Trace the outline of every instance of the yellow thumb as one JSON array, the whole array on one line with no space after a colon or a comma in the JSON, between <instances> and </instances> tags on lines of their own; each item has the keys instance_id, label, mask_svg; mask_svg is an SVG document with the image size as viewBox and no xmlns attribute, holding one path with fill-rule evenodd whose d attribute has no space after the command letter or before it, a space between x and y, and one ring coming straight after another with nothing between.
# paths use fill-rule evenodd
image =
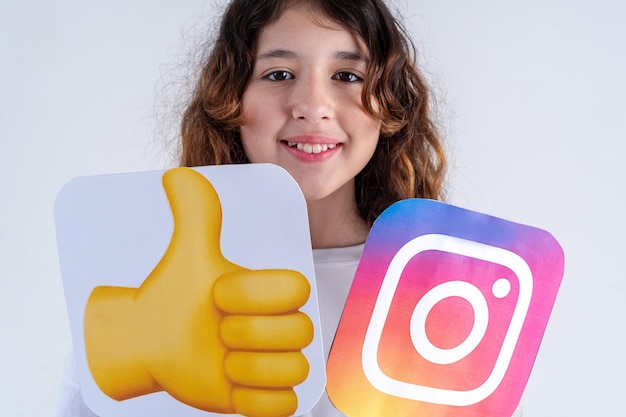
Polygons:
<instances>
[{"instance_id":1,"label":"yellow thumb","mask_svg":"<svg viewBox=\"0 0 626 417\"><path fill-rule=\"evenodd\" d=\"M187 242L203 242L206 246L202 249L214 256L221 253L220 244L221 222L222 215L219 197L211 184L203 175L191 168L185 167L170 169L164 173L162 181L172 211L174 227L171 244L176 246L181 239Z\"/></svg>"}]
</instances>

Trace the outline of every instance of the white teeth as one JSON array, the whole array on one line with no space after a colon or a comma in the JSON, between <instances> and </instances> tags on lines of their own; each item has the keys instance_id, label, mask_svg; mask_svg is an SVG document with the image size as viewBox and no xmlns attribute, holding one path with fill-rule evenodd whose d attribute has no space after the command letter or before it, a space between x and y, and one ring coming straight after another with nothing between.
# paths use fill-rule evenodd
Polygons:
<instances>
[{"instance_id":1,"label":"white teeth","mask_svg":"<svg viewBox=\"0 0 626 417\"><path fill-rule=\"evenodd\" d=\"M317 154L323 152L336 148L337 144L315 144L303 143L287 142L289 147L295 147L303 152L308 153Z\"/></svg>"}]
</instances>

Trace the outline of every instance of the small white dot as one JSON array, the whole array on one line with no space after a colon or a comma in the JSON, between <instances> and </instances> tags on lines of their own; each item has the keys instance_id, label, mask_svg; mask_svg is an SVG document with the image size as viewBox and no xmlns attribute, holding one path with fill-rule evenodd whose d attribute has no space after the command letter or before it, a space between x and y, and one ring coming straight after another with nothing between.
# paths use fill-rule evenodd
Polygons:
<instances>
[{"instance_id":1,"label":"small white dot","mask_svg":"<svg viewBox=\"0 0 626 417\"><path fill-rule=\"evenodd\" d=\"M500 278L493 284L492 288L492 292L494 296L498 298L502 298L506 297L509 293L511 289L511 284L509 280L505 278Z\"/></svg>"}]
</instances>

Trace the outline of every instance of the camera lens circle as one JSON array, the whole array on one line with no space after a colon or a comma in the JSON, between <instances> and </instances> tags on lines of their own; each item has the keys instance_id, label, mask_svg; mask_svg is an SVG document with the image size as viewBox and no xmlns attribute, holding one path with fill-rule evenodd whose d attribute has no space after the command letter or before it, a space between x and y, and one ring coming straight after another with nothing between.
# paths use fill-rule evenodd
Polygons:
<instances>
[{"instance_id":1,"label":"camera lens circle","mask_svg":"<svg viewBox=\"0 0 626 417\"><path fill-rule=\"evenodd\" d=\"M510 293L511 289L511 283L508 279L504 278L499 278L501 279L496 280L492 287L492 292L495 297L501 299L505 297Z\"/></svg>"},{"instance_id":2,"label":"camera lens circle","mask_svg":"<svg viewBox=\"0 0 626 417\"><path fill-rule=\"evenodd\" d=\"M465 281L449 281L438 285L429 290L419 301L415 307L410 320L410 334L413 345L423 358L433 363L440 364L449 364L459 361L473 351L483 338L487 329L489 315L487 302L481 291L475 286ZM474 313L474 323L468 336L459 344L452 348L446 349L435 346L429 339L426 333L426 321L429 313L436 304L450 297L459 297L469 301Z\"/></svg>"}]
</instances>

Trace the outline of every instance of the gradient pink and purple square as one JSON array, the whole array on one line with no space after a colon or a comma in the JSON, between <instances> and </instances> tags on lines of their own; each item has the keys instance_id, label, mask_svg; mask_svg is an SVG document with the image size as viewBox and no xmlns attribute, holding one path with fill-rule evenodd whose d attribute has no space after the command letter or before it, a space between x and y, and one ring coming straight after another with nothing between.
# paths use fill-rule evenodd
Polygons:
<instances>
[{"instance_id":1,"label":"gradient pink and purple square","mask_svg":"<svg viewBox=\"0 0 626 417\"><path fill-rule=\"evenodd\" d=\"M563 276L564 258L561 247L548 232L431 200L411 199L396 203L381 215L374 225L366 243L330 355L327 370L329 396L337 408L350 417L427 415L432 417L489 415L495 417L510 417L516 409L528 379Z\"/></svg>"}]
</instances>

